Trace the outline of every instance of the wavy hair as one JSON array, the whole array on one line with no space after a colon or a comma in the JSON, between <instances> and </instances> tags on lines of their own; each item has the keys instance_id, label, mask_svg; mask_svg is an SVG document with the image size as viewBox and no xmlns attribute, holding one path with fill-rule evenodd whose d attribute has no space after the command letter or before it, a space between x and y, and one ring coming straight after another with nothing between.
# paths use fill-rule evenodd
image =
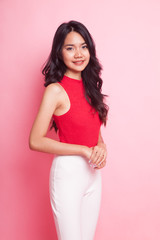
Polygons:
<instances>
[{"instance_id":1,"label":"wavy hair","mask_svg":"<svg viewBox=\"0 0 160 240\"><path fill-rule=\"evenodd\" d=\"M90 54L90 60L87 66L82 72L82 78L85 91L85 97L89 104L99 113L99 117L102 123L106 126L106 121L109 108L108 105L105 104L104 99L107 95L102 94L101 89L102 91L102 84L103 82L100 76L101 74L102 67L98 60L96 56L95 44L93 40L91 35L87 29L82 23L75 21L69 21L69 22L61 24L58 28L53 39L52 48L49 56L41 73L45 76L45 87L52 83L61 82L62 79L67 69L63 61L62 54L62 48L66 37L69 32L74 31L78 33L82 36L86 43ZM53 119L51 128L54 127L56 131L58 130L55 123Z\"/></svg>"}]
</instances>

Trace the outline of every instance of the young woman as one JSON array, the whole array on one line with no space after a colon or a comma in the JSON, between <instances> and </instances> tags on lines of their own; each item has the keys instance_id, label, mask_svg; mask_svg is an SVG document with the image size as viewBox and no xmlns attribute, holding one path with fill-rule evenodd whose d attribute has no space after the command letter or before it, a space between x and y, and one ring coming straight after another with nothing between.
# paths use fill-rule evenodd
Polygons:
<instances>
[{"instance_id":1,"label":"young woman","mask_svg":"<svg viewBox=\"0 0 160 240\"><path fill-rule=\"evenodd\" d=\"M102 80L100 77L101 67L96 57L95 46L92 37L84 25L75 21L61 24L55 34L51 52L47 62L42 72L45 77L45 85L46 87L39 111L32 128L30 135L30 148L34 150L55 154L50 173L50 197L58 238L60 240L93 240L99 213L101 194L101 173L99 170L105 166L107 153L106 146L103 141L100 130L101 124L106 124L108 108L104 101L104 96L101 92ZM52 125L59 134L60 141L51 139L45 136L52 118Z\"/></svg>"}]
</instances>

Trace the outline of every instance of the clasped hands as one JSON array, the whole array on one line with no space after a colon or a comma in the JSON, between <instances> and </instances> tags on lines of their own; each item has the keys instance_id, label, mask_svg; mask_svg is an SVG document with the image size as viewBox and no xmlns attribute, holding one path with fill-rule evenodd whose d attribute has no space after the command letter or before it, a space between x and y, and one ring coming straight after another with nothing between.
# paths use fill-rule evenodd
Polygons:
<instances>
[{"instance_id":1,"label":"clasped hands","mask_svg":"<svg viewBox=\"0 0 160 240\"><path fill-rule=\"evenodd\" d=\"M99 143L95 146L90 148L91 151L92 149L91 154L89 158L89 161L88 161L91 167L93 167L95 169L99 169L103 168L106 164L107 151L106 146L104 143Z\"/></svg>"}]
</instances>

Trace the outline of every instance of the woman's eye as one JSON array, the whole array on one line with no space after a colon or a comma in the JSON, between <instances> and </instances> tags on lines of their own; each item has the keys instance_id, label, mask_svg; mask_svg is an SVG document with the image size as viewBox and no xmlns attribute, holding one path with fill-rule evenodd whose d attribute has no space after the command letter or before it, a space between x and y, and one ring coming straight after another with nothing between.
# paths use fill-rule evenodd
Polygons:
<instances>
[{"instance_id":1,"label":"woman's eye","mask_svg":"<svg viewBox=\"0 0 160 240\"><path fill-rule=\"evenodd\" d=\"M88 48L87 45L83 45L82 47L83 49Z\"/></svg>"},{"instance_id":2,"label":"woman's eye","mask_svg":"<svg viewBox=\"0 0 160 240\"><path fill-rule=\"evenodd\" d=\"M74 49L71 47L65 48L69 51Z\"/></svg>"}]
</instances>

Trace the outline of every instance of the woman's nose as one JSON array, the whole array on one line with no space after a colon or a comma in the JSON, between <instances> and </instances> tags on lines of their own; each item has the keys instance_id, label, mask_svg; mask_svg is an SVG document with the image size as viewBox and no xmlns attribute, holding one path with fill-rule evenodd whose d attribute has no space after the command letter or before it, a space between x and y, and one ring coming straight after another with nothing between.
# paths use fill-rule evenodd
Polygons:
<instances>
[{"instance_id":1,"label":"woman's nose","mask_svg":"<svg viewBox=\"0 0 160 240\"><path fill-rule=\"evenodd\" d=\"M81 49L77 49L75 52L75 57L78 58L76 57L81 57L82 55L81 51L79 50Z\"/></svg>"}]
</instances>

